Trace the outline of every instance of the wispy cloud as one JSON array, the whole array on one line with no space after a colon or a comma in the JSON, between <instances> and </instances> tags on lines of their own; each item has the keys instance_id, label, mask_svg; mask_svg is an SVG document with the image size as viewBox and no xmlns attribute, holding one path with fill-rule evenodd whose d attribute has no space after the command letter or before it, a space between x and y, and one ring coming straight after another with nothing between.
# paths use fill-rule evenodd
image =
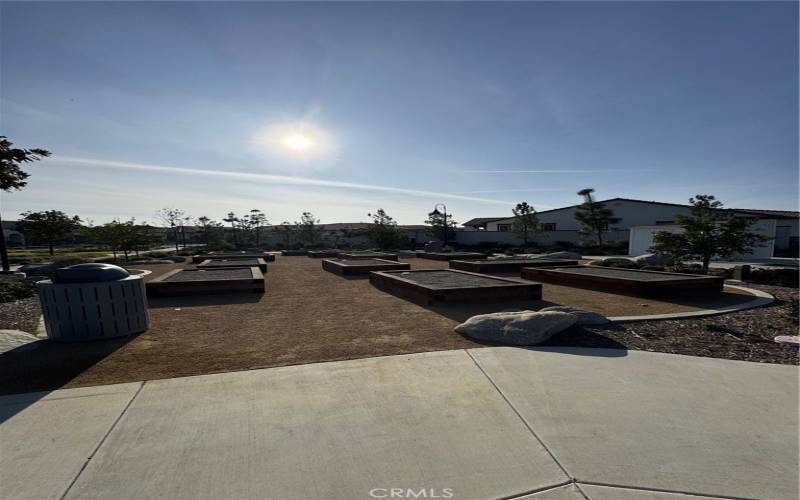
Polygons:
<instances>
[{"instance_id":1,"label":"wispy cloud","mask_svg":"<svg viewBox=\"0 0 800 500\"><path fill-rule=\"evenodd\" d=\"M561 170L553 169L536 169L534 170L454 170L450 172L464 173L497 174L524 173L541 173L552 174L567 173L571 174L578 173L601 173L624 172L645 172L652 171L652 169L565 169Z\"/></svg>"},{"instance_id":2,"label":"wispy cloud","mask_svg":"<svg viewBox=\"0 0 800 500\"><path fill-rule=\"evenodd\" d=\"M564 189L546 188L522 188L520 189L509 189L487 190L465 191L459 192L456 194L477 194L500 193L523 192L548 192L565 191Z\"/></svg>"},{"instance_id":3,"label":"wispy cloud","mask_svg":"<svg viewBox=\"0 0 800 500\"><path fill-rule=\"evenodd\" d=\"M399 194L417 197L454 199L482 203L508 206L510 202L501 200L455 194L377 185L301 177L222 170L213 170L127 162L111 160L70 157L60 157L48 161L57 161L90 167L125 169L180 175L223 177L265 182L275 184L311 186L350 190L372 191Z\"/></svg>"}]
</instances>

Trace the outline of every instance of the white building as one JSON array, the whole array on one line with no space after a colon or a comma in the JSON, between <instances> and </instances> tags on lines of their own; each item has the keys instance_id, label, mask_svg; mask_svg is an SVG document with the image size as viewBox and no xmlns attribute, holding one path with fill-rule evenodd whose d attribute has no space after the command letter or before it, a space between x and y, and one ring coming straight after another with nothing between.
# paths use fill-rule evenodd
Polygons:
<instances>
[{"instance_id":1,"label":"white building","mask_svg":"<svg viewBox=\"0 0 800 500\"><path fill-rule=\"evenodd\" d=\"M691 206L686 205L620 198L614 198L600 201L614 212L614 216L622 220L610 227L605 239L612 242L630 241L632 228L662 226L666 229L675 224L675 214L689 215ZM759 232L763 232L774 239L774 250L784 250L797 247L799 235L798 212L786 211L743 209L726 209L735 216L755 217L762 221L773 221L769 223L759 223ZM537 213L541 228L534 239L539 244L551 244L558 241L576 243L580 242L579 226L574 217L575 211L579 204L567 207L543 211ZM458 234L458 243L473 244L483 241L493 241L507 243L520 243L519 239L510 232L515 217L475 218L464 223L464 230ZM637 239L635 250L639 252L643 240ZM641 230L639 236L646 234Z\"/></svg>"}]
</instances>

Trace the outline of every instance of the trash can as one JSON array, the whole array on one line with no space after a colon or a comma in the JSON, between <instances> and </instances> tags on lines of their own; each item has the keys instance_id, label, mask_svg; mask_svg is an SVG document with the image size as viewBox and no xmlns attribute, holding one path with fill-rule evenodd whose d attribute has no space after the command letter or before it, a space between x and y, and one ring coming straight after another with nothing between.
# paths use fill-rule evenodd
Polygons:
<instances>
[{"instance_id":1,"label":"trash can","mask_svg":"<svg viewBox=\"0 0 800 500\"><path fill-rule=\"evenodd\" d=\"M87 263L56 269L50 279L37 282L39 297L48 338L57 341L82 341L106 339L125 336L146 331L150 324L144 280L141 276L132 275L122 268L111 264Z\"/></svg>"}]
</instances>

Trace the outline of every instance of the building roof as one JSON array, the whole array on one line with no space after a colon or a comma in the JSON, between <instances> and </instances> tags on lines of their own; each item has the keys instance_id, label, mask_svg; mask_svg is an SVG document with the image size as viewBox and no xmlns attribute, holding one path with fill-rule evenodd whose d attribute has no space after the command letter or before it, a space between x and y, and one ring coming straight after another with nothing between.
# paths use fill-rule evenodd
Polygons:
<instances>
[{"instance_id":1,"label":"building roof","mask_svg":"<svg viewBox=\"0 0 800 500\"><path fill-rule=\"evenodd\" d=\"M462 224L462 226L481 226L487 223L507 219L513 217L504 216L506 217L498 217L478 218L474 218L467 221Z\"/></svg>"},{"instance_id":2,"label":"building roof","mask_svg":"<svg viewBox=\"0 0 800 500\"><path fill-rule=\"evenodd\" d=\"M779 210L727 208L723 210L734 212L750 214L764 218L795 219L800 217L800 212L794 211ZM681 204L616 197L604 200L596 200L600 203L607 203L619 201L686 208L690 208L689 204ZM501 217L475 218L470 220L461 225L465 226L480 226L490 222L513 219L516 216ZM541 211L536 214L542 214L574 208L581 204L576 204L569 206Z\"/></svg>"}]
</instances>

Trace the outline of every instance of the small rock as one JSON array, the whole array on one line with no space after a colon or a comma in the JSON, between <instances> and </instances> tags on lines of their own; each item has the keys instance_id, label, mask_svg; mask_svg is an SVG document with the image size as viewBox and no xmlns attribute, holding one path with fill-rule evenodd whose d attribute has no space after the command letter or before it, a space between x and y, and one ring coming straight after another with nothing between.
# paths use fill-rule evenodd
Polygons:
<instances>
[{"instance_id":1,"label":"small rock","mask_svg":"<svg viewBox=\"0 0 800 500\"><path fill-rule=\"evenodd\" d=\"M774 337L774 342L779 343L793 345L800 346L800 336L778 336Z\"/></svg>"},{"instance_id":2,"label":"small rock","mask_svg":"<svg viewBox=\"0 0 800 500\"><path fill-rule=\"evenodd\" d=\"M554 335L574 325L578 319L576 315L560 312L548 312L520 311L518 312L502 312L473 316L463 323L455 327L456 332L477 340L503 343L513 345L535 345L543 343Z\"/></svg>"},{"instance_id":3,"label":"small rock","mask_svg":"<svg viewBox=\"0 0 800 500\"><path fill-rule=\"evenodd\" d=\"M600 325L609 323L611 321L601 314L583 309L569 306L550 306L540 310L540 312L549 312L551 311L568 313L577 317L576 325Z\"/></svg>"}]
</instances>

